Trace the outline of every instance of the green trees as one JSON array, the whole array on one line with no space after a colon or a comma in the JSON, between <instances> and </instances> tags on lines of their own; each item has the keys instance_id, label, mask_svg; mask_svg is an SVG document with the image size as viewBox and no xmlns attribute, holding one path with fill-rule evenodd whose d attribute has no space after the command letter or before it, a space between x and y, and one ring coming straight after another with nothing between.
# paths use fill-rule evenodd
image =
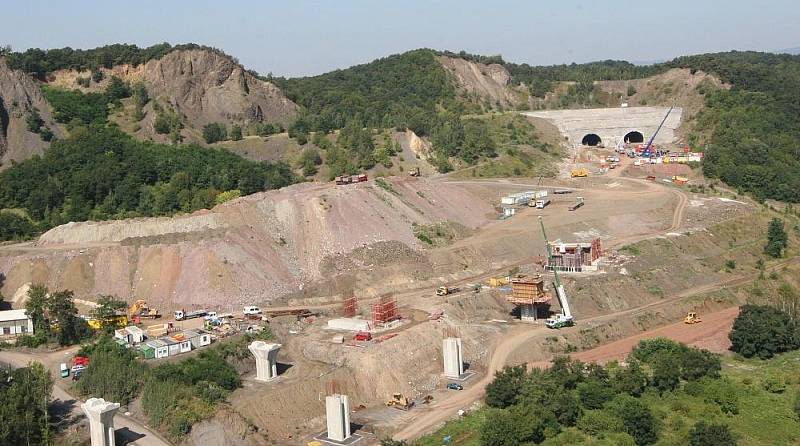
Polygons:
<instances>
[{"instance_id":1,"label":"green trees","mask_svg":"<svg viewBox=\"0 0 800 446\"><path fill-rule=\"evenodd\" d=\"M234 124L231 129L230 136L230 137L232 141L238 141L243 139L242 130L240 126L236 124Z\"/></svg>"},{"instance_id":2,"label":"green trees","mask_svg":"<svg viewBox=\"0 0 800 446\"><path fill-rule=\"evenodd\" d=\"M481 446L514 446L533 443L539 443L545 439L545 429L549 427L557 431L558 425L553 416L545 411L536 410L529 407L519 407L511 410L505 409L494 409L489 412L481 429L480 442Z\"/></svg>"},{"instance_id":3,"label":"green trees","mask_svg":"<svg viewBox=\"0 0 800 446\"><path fill-rule=\"evenodd\" d=\"M689 442L690 446L735 446L737 442L734 436L726 425L722 424L707 423L703 421L699 421L694 425L689 434Z\"/></svg>"},{"instance_id":4,"label":"green trees","mask_svg":"<svg viewBox=\"0 0 800 446\"><path fill-rule=\"evenodd\" d=\"M44 122L36 108L31 109L27 118L26 119L26 124L28 131L35 133L39 133L40 129L44 124Z\"/></svg>"},{"instance_id":5,"label":"green trees","mask_svg":"<svg viewBox=\"0 0 800 446\"><path fill-rule=\"evenodd\" d=\"M768 240L763 252L771 257L776 258L782 257L788 243L788 236L784 229L784 221L776 217L770 221L768 228L767 237Z\"/></svg>"},{"instance_id":6,"label":"green trees","mask_svg":"<svg viewBox=\"0 0 800 446\"><path fill-rule=\"evenodd\" d=\"M732 343L731 349L745 357L756 357L767 360L776 354L800 348L800 336L796 325L786 313L772 307L759 305L745 305L740 308L740 312L735 320L729 336Z\"/></svg>"},{"instance_id":7,"label":"green trees","mask_svg":"<svg viewBox=\"0 0 800 446\"><path fill-rule=\"evenodd\" d=\"M117 129L104 126L96 126L89 129L76 129L68 139L56 141L43 157L30 159L0 173L0 208L24 208L41 230L70 221L98 220L139 216L167 215L210 207L220 191L239 189L244 194L286 186L295 179L288 165L250 162L224 150L207 149L195 146L175 147L137 142ZM9 232L10 239L18 232Z\"/></svg>"},{"instance_id":8,"label":"green trees","mask_svg":"<svg viewBox=\"0 0 800 446\"><path fill-rule=\"evenodd\" d=\"M34 325L34 337L30 339L24 339L22 343L33 347L46 343L48 338L52 338L61 345L74 345L89 334L89 330L85 321L79 317L73 301L73 292L68 290L49 293L46 287L39 285L33 285L29 290L25 308Z\"/></svg>"},{"instance_id":9,"label":"green trees","mask_svg":"<svg viewBox=\"0 0 800 446\"><path fill-rule=\"evenodd\" d=\"M495 379L486 387L486 404L491 407L504 408L514 404L519 394L519 390L522 386L526 373L524 366L508 366L495 373Z\"/></svg>"},{"instance_id":10,"label":"green trees","mask_svg":"<svg viewBox=\"0 0 800 446\"><path fill-rule=\"evenodd\" d=\"M6 211L0 211L0 240L23 240L31 237L37 232L37 228L36 224L26 217L14 212Z\"/></svg>"},{"instance_id":11,"label":"green trees","mask_svg":"<svg viewBox=\"0 0 800 446\"><path fill-rule=\"evenodd\" d=\"M77 385L78 391L84 396L101 397L125 405L129 404L136 396L141 386L146 370L138 363L132 351L119 345L110 336L103 336L93 348L90 357L90 363Z\"/></svg>"},{"instance_id":12,"label":"green trees","mask_svg":"<svg viewBox=\"0 0 800 446\"><path fill-rule=\"evenodd\" d=\"M204 126L202 130L204 140L209 144L225 140L228 138L227 130L225 124L221 123L209 123Z\"/></svg>"},{"instance_id":13,"label":"green trees","mask_svg":"<svg viewBox=\"0 0 800 446\"><path fill-rule=\"evenodd\" d=\"M622 420L624 431L632 436L638 446L641 446L655 443L658 437L658 431L656 421L653 415L647 406L639 400L628 395L618 395L609 405L610 411Z\"/></svg>"},{"instance_id":14,"label":"green trees","mask_svg":"<svg viewBox=\"0 0 800 446\"><path fill-rule=\"evenodd\" d=\"M98 298L97 305L92 311L92 317L100 321L105 321L109 320L114 316L120 314L125 314L127 307L126 302L118 299L114 296L103 295ZM116 327L112 324L105 324L102 329L108 333L112 333Z\"/></svg>"},{"instance_id":15,"label":"green trees","mask_svg":"<svg viewBox=\"0 0 800 446\"><path fill-rule=\"evenodd\" d=\"M49 373L41 363L36 362L12 371L5 369L0 369L0 432L0 444L7 445L39 445L46 446L51 444L51 438L48 408L51 399L52 381Z\"/></svg>"}]
</instances>

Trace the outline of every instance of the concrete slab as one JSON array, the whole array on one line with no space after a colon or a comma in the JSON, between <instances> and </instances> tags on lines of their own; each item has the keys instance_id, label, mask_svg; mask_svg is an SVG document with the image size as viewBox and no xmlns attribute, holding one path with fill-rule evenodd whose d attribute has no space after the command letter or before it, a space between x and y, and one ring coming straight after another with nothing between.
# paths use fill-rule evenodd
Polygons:
<instances>
[{"instance_id":1,"label":"concrete slab","mask_svg":"<svg viewBox=\"0 0 800 446\"><path fill-rule=\"evenodd\" d=\"M648 141L668 111L669 107L628 107L620 108L577 109L523 112L522 115L546 119L552 122L571 143L580 144L583 138L589 134L595 134L599 136L606 147L614 147L624 140L625 135L632 131L640 132L644 137L644 142ZM672 111L657 136L654 142L658 144L668 144L676 141L675 130L680 126L682 117L682 108L676 107Z\"/></svg>"}]
</instances>

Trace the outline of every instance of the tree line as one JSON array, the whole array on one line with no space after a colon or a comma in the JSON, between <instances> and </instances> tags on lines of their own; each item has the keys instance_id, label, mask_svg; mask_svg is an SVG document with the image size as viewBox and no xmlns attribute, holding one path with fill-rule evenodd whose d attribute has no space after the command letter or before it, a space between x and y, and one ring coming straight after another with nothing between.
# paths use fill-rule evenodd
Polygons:
<instances>
[{"instance_id":1,"label":"tree line","mask_svg":"<svg viewBox=\"0 0 800 446\"><path fill-rule=\"evenodd\" d=\"M7 213L0 213L0 218L15 219L17 228L4 234L5 239L21 238L66 222L166 215L212 207L221 193L234 190L243 195L286 186L296 179L287 164L249 161L224 150L204 148L195 145L169 146L136 141L116 128L98 124L74 128L69 138L55 141L42 157L36 156L0 173L0 208L18 209L26 213L33 225L26 224L18 217L9 217Z\"/></svg>"}]
</instances>

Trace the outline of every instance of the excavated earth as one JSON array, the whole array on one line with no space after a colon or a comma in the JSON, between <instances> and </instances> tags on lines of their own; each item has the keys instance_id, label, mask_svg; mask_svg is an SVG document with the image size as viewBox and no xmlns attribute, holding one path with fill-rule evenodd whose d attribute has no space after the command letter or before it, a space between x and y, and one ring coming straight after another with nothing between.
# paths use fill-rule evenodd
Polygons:
<instances>
[{"instance_id":1,"label":"excavated earth","mask_svg":"<svg viewBox=\"0 0 800 446\"><path fill-rule=\"evenodd\" d=\"M0 269L6 278L1 292L11 297L27 283L43 283L52 289L72 289L77 296L92 299L101 294L112 294L128 300L143 298L162 310L202 307L235 309L246 303L272 303L284 296L303 296L313 289L337 293L329 287L342 277L342 286L353 287L352 278L363 270L369 277L371 271L393 272L384 283L363 285L366 294L383 292L395 285L429 275L418 253L422 246L412 232L412 225L451 221L472 229L484 224L493 208L460 186L434 183L421 179L385 179L386 190L373 181L347 186L307 183L241 198L207 211L171 218L153 218L116 221L71 223L50 230L33 243L7 246L0 249ZM402 264L419 264L417 271L403 272Z\"/></svg>"}]
</instances>

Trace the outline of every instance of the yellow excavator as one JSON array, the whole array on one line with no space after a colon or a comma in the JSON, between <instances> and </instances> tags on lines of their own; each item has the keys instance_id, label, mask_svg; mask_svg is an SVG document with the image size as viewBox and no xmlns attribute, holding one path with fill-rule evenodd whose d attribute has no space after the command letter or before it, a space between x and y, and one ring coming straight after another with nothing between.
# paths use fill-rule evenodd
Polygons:
<instances>
[{"instance_id":1,"label":"yellow excavator","mask_svg":"<svg viewBox=\"0 0 800 446\"><path fill-rule=\"evenodd\" d=\"M694 324L702 322L702 319L698 316L696 312L688 312L684 320L685 325L686 324Z\"/></svg>"},{"instance_id":2,"label":"yellow excavator","mask_svg":"<svg viewBox=\"0 0 800 446\"><path fill-rule=\"evenodd\" d=\"M128 309L128 317L132 319L137 316L141 319L155 319L160 317L159 311L157 309L149 307L145 300L139 299L134 302Z\"/></svg>"}]
</instances>

